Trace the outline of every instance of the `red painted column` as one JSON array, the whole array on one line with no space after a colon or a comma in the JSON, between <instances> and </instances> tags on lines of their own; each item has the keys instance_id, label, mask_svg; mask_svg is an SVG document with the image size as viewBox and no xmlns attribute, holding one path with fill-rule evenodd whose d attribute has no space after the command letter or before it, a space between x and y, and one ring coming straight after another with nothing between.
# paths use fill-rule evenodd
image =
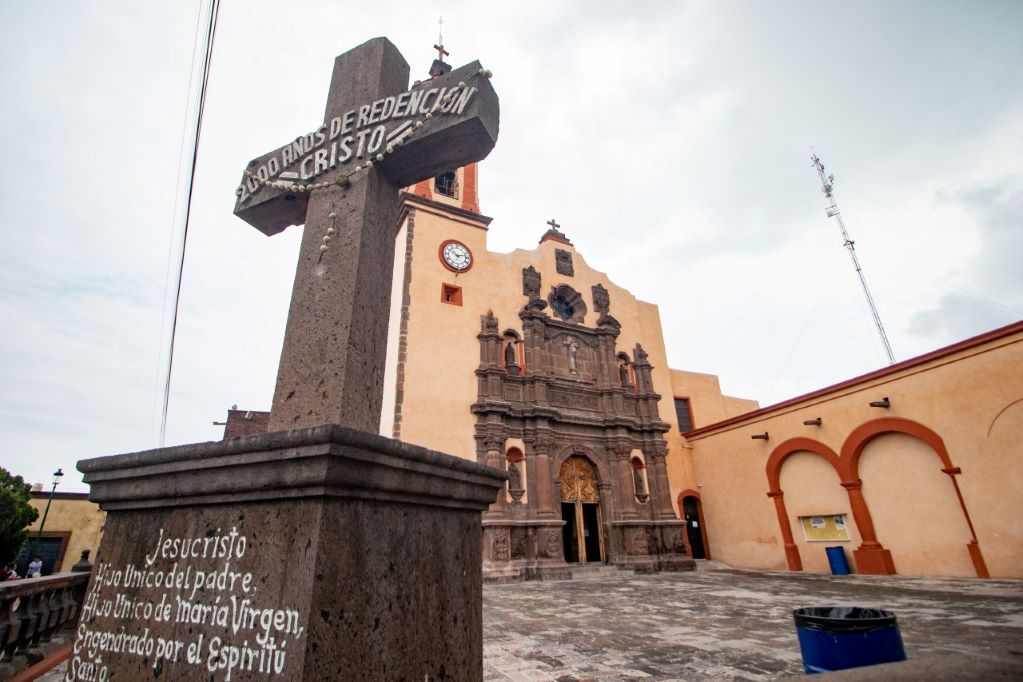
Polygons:
<instances>
[{"instance_id":1,"label":"red painted column","mask_svg":"<svg viewBox=\"0 0 1023 682\"><path fill-rule=\"evenodd\" d=\"M949 475L971 534L972 539L967 548L976 571L978 578L991 578L986 563L981 552L977 536L967 509L959 486L956 477L962 470L958 467L951 467L947 468L943 468L942 472Z\"/></svg>"},{"instance_id":2,"label":"red painted column","mask_svg":"<svg viewBox=\"0 0 1023 682\"><path fill-rule=\"evenodd\" d=\"M790 571L802 571L802 566L798 548L795 544L783 497L783 491L779 490L767 492L767 495L774 500L775 506L783 539L784 546L788 567Z\"/></svg>"},{"instance_id":3,"label":"red painted column","mask_svg":"<svg viewBox=\"0 0 1023 682\"><path fill-rule=\"evenodd\" d=\"M877 540L871 516L862 493L862 480L842 482L842 487L846 489L849 498L851 510L862 540L861 546L853 552L857 569L861 574L892 575L896 573L890 551L884 548Z\"/></svg>"}]
</instances>

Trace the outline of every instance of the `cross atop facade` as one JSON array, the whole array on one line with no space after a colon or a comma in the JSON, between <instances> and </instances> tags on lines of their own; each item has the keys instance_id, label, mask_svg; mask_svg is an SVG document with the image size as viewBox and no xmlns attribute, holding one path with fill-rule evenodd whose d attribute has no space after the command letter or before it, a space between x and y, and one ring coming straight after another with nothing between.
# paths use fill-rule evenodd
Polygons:
<instances>
[{"instance_id":1,"label":"cross atop facade","mask_svg":"<svg viewBox=\"0 0 1023 682\"><path fill-rule=\"evenodd\" d=\"M560 229L560 224L556 223L554 219L549 219L546 224L550 225L552 230L558 230L559 227Z\"/></svg>"},{"instance_id":2,"label":"cross atop facade","mask_svg":"<svg viewBox=\"0 0 1023 682\"><path fill-rule=\"evenodd\" d=\"M443 44L442 27L444 22L442 17L438 17L438 43L433 46L438 52L438 61L444 62L444 56L449 56L450 53L445 50Z\"/></svg>"},{"instance_id":3,"label":"cross atop facade","mask_svg":"<svg viewBox=\"0 0 1023 682\"><path fill-rule=\"evenodd\" d=\"M391 281L401 188L487 157L497 141L499 108L498 98L478 61L408 89L409 67L395 46L385 38L376 38L336 58L322 126L247 164L234 213L269 236L293 225L305 224L270 420L271 431L334 423L373 432L378 430L383 387Z\"/></svg>"}]
</instances>

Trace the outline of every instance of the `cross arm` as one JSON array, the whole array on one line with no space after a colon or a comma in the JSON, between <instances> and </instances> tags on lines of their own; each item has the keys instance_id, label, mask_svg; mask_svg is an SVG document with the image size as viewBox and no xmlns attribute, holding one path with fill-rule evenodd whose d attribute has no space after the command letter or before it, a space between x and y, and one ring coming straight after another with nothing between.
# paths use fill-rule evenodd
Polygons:
<instances>
[{"instance_id":1,"label":"cross arm","mask_svg":"<svg viewBox=\"0 0 1023 682\"><path fill-rule=\"evenodd\" d=\"M404 187L485 158L495 146L499 128L499 101L489 79L481 75L482 67L477 60L444 75L419 84L412 90L437 90L458 88L452 98L456 100L471 88L476 88L462 114L447 114L435 112L429 121L419 117L425 124L409 140L393 148L380 165L380 170L396 185Z\"/></svg>"},{"instance_id":2,"label":"cross arm","mask_svg":"<svg viewBox=\"0 0 1023 682\"><path fill-rule=\"evenodd\" d=\"M309 193L282 189L263 183L256 174L261 168L266 169L268 165L279 164L282 154L287 150L291 150L294 143L290 143L249 162L240 184L234 213L241 218L268 236L276 234L293 225L304 224L308 205ZM291 174L299 175L295 169L289 168L270 177L277 181L290 182Z\"/></svg>"},{"instance_id":3,"label":"cross arm","mask_svg":"<svg viewBox=\"0 0 1023 682\"><path fill-rule=\"evenodd\" d=\"M249 162L239 187L234 213L267 235L273 235L292 225L304 224L311 190L347 178L358 183L357 166L365 172L381 172L398 189L485 158L496 144L499 125L499 100L478 60L443 75L415 85L410 91L361 105L340 116L330 117L319 129Z\"/></svg>"}]
</instances>

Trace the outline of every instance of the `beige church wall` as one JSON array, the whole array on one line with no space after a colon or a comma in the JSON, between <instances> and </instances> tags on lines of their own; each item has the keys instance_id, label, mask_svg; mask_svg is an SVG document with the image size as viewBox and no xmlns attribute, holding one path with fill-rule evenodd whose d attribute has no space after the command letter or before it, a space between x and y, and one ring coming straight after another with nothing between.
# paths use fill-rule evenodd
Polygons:
<instances>
[{"instance_id":1,"label":"beige church wall","mask_svg":"<svg viewBox=\"0 0 1023 682\"><path fill-rule=\"evenodd\" d=\"M748 430L728 430L703 438L688 438L693 454L696 480L701 497L703 516L701 520L705 527L713 558L738 568L786 570L785 554L773 503L766 495L768 488L764 472L768 453L750 446Z\"/></svg>"},{"instance_id":2,"label":"beige church wall","mask_svg":"<svg viewBox=\"0 0 1023 682\"><path fill-rule=\"evenodd\" d=\"M593 309L591 287L600 282L609 292L611 313L622 325L616 348L633 356L638 342L648 354L655 390L662 395L659 407L661 418L673 427L666 436L669 450L667 461L674 499L682 482L692 478L692 469L676 424L670 376L657 306L637 300L629 291L610 282L605 274L591 267L570 245L548 239L533 250L520 249L509 253L493 253L486 250L486 229L479 224L419 203L413 203L414 218L406 365L403 385L401 439L469 459L475 459L474 418L469 409L478 394L474 370L478 367L480 318L490 309L498 319L500 332L511 329L522 335L519 313L526 300L522 292L522 269L532 264L542 275L541 293L545 298L554 286L565 283L580 293L588 309L582 324L595 327L599 313ZM438 256L441 244L450 238L464 243L472 252L474 263L469 270L457 274L446 268ZM387 379L393 386L397 373L397 317L392 309ZM558 275L554 259L557 248L572 252L574 276ZM442 283L461 287L462 306L441 302ZM389 390L380 432L391 435L395 391Z\"/></svg>"},{"instance_id":3,"label":"beige church wall","mask_svg":"<svg viewBox=\"0 0 1023 682\"><path fill-rule=\"evenodd\" d=\"M696 485L692 453L680 431L674 406L673 373L668 364L666 349L663 342L663 334L658 306L638 300L643 342L652 368L651 374L655 390L661 397L658 406L661 419L669 424L671 428L664 436L667 443L668 453L665 461L668 478L670 498L677 515L682 518L683 514L679 506L679 494L686 490L695 489Z\"/></svg>"},{"instance_id":4,"label":"beige church wall","mask_svg":"<svg viewBox=\"0 0 1023 682\"><path fill-rule=\"evenodd\" d=\"M485 254L485 229L466 221L457 221L417 206L415 210L411 267L412 277L409 286L410 307L407 335L407 356L403 388L401 438L406 441L475 461L474 418L468 410L476 395L476 378L474 372L479 363L479 345L475 335L480 330L480 315L487 311L483 284L488 276ZM457 274L444 267L438 256L441 243L448 239L457 239L470 248L475 261L468 271ZM441 301L442 283L462 287L462 306L452 305ZM392 326L389 337L397 332Z\"/></svg>"},{"instance_id":5,"label":"beige church wall","mask_svg":"<svg viewBox=\"0 0 1023 682\"><path fill-rule=\"evenodd\" d=\"M726 419L759 409L760 406L757 400L734 397L732 396L722 395L722 399L726 415Z\"/></svg>"},{"instance_id":6,"label":"beige church wall","mask_svg":"<svg viewBox=\"0 0 1023 682\"><path fill-rule=\"evenodd\" d=\"M913 437L898 432L881 436L870 442L863 451L860 461L860 474L864 484L864 495L871 512L878 538L891 553L897 573L909 575L976 576L967 548L972 536L957 500L951 479L941 471L941 459L927 444Z\"/></svg>"},{"instance_id":7,"label":"beige church wall","mask_svg":"<svg viewBox=\"0 0 1023 682\"><path fill-rule=\"evenodd\" d=\"M99 509L98 505L88 500L85 494L65 494L57 493L50 506L43 528L43 537L59 533L69 534L60 566L55 572L67 572L79 559L83 550L90 549L94 559L100 542L106 514ZM30 533L28 543L32 542L39 529L47 503L48 493L31 497L30 504L39 511L39 517L29 528Z\"/></svg>"},{"instance_id":8,"label":"beige church wall","mask_svg":"<svg viewBox=\"0 0 1023 682\"><path fill-rule=\"evenodd\" d=\"M1023 431L1023 397L982 418L979 425L986 426L986 437L978 449L969 477L961 476L960 485L968 499L987 498L984 506L972 518L977 535L990 571L993 577L1021 576L1020 562L1023 555L1023 523L1020 519L1023 502L1023 453L1020 442ZM1015 523L1004 522L1015 518Z\"/></svg>"},{"instance_id":9,"label":"beige church wall","mask_svg":"<svg viewBox=\"0 0 1023 682\"><path fill-rule=\"evenodd\" d=\"M767 569L791 567L793 558L806 570L827 570L807 550L796 518L812 499L819 476L805 466L790 467L792 455L784 459L785 452L806 450L801 438L831 455L856 496L855 479L862 481L862 497L878 542L889 552L897 573L924 575L982 575L985 568L991 577L1023 577L1023 531L1019 522L1019 502L1023 495L1023 386L1023 322L834 386L689 433L709 538L715 558L740 567ZM769 497L768 463L773 453L780 464L780 489L798 558L788 557L774 499ZM977 534L976 557L971 557L967 513ZM856 519L849 519L848 528L860 536L863 532ZM888 409L868 405L887 397L891 401ZM840 487L836 492L850 506L850 494ZM751 435L769 433L769 441L751 439ZM802 424L820 416L821 426ZM961 505L950 473L963 494ZM852 465L860 444L858 472Z\"/></svg>"},{"instance_id":10,"label":"beige church wall","mask_svg":"<svg viewBox=\"0 0 1023 682\"><path fill-rule=\"evenodd\" d=\"M804 570L814 572L830 572L825 547L840 546L844 548L847 560L855 571L855 563L852 550L859 546L861 540L852 518L851 509L846 491L841 487L838 473L828 462L813 452L799 451L787 458L781 468L781 487L786 496L788 516L792 528L794 540L800 551ZM808 540L800 522L800 517L815 516L844 515L850 540L836 540L816 541Z\"/></svg>"},{"instance_id":11,"label":"beige church wall","mask_svg":"<svg viewBox=\"0 0 1023 682\"><path fill-rule=\"evenodd\" d=\"M668 461L668 475L676 512L681 517L679 494L687 490L699 490L695 472L692 449L680 432L674 407L674 398L688 398L694 428L698 428L757 409L760 405L755 401L722 395L718 376L709 374L673 369L668 369L668 379L671 389L670 394L662 394L661 414L673 426L669 436L669 445L674 451L681 452L682 456Z\"/></svg>"},{"instance_id":12,"label":"beige church wall","mask_svg":"<svg viewBox=\"0 0 1023 682\"><path fill-rule=\"evenodd\" d=\"M709 374L673 369L670 372L670 384L672 388L672 397L688 398L693 419L693 428L700 428L756 409L760 406L757 401L722 395L718 376Z\"/></svg>"}]
</instances>

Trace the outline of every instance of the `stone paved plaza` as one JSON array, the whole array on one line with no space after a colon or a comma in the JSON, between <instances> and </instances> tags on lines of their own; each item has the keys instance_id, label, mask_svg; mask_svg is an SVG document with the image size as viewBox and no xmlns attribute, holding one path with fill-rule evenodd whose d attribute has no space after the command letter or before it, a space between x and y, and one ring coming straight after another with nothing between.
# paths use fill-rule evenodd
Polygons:
<instances>
[{"instance_id":1,"label":"stone paved plaza","mask_svg":"<svg viewBox=\"0 0 1023 682\"><path fill-rule=\"evenodd\" d=\"M714 568L702 561L697 573L638 575L606 568L587 578L568 581L485 585L484 590L484 657L485 681L556 680L560 682L633 679L656 680L767 680L802 674L801 659L791 609L804 606L853 605L883 608L896 612L909 659L933 656L1023 653L1023 581L862 576L837 576L797 573L758 573Z\"/></svg>"},{"instance_id":2,"label":"stone paved plaza","mask_svg":"<svg viewBox=\"0 0 1023 682\"><path fill-rule=\"evenodd\" d=\"M855 605L886 608L896 612L909 659L937 656L974 660L985 655L1023 654L1023 581L828 575L797 573L759 573L713 568L715 562L699 562L696 573L637 575L604 567L587 579L484 585L484 674L487 681L555 680L563 682L602 680L768 680L804 674L791 614L793 607L825 605ZM53 682L63 679L63 664L40 680Z\"/></svg>"}]
</instances>

